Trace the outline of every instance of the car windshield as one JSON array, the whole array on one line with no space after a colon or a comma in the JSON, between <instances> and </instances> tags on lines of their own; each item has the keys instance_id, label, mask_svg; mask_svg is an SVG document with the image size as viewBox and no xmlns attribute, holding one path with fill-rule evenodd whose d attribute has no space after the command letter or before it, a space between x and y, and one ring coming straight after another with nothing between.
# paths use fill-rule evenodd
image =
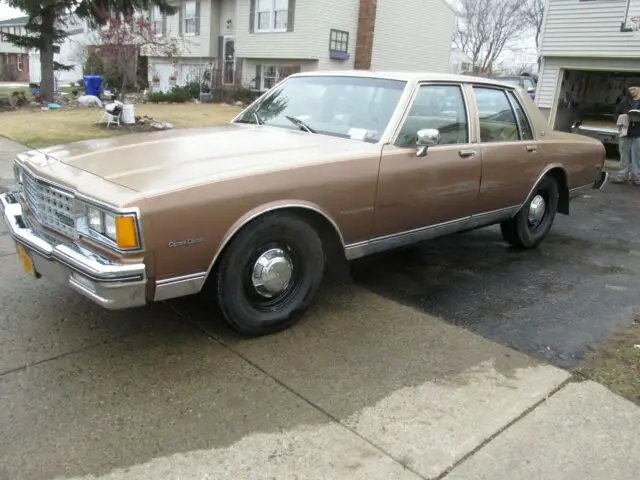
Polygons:
<instances>
[{"instance_id":1,"label":"car windshield","mask_svg":"<svg viewBox=\"0 0 640 480\"><path fill-rule=\"evenodd\" d=\"M288 79L273 89L235 120L241 123L256 123L291 129L298 129L314 133L353 139L374 143L378 141L385 130L404 90L406 82L397 80L349 76L301 76Z\"/></svg>"}]
</instances>

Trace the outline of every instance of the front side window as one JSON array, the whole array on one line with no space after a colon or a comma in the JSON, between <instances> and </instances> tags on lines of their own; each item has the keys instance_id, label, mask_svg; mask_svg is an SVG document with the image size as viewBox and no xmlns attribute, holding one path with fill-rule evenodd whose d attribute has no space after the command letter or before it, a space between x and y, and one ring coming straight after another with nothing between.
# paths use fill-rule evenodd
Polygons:
<instances>
[{"instance_id":1,"label":"front side window","mask_svg":"<svg viewBox=\"0 0 640 480\"><path fill-rule=\"evenodd\" d=\"M515 114L511 107L510 103L504 90L495 88L477 87L473 87L478 111L480 128L480 140L484 143L519 141L519 136L518 127Z\"/></svg>"},{"instance_id":2,"label":"front side window","mask_svg":"<svg viewBox=\"0 0 640 480\"><path fill-rule=\"evenodd\" d=\"M346 76L306 76L289 78L266 94L258 103L244 111L235 121L239 123L256 123L283 128L298 130L310 130L314 133L353 139L373 143L378 142L388 125L406 85L404 81L375 78L354 77ZM271 72L263 71L264 75Z\"/></svg>"},{"instance_id":3,"label":"front side window","mask_svg":"<svg viewBox=\"0 0 640 480\"><path fill-rule=\"evenodd\" d=\"M415 148L418 139L417 132L423 129L437 129L440 133L440 145L465 144L469 142L469 125L463 93L459 85L422 85L418 91L396 140L395 145L402 148Z\"/></svg>"},{"instance_id":4,"label":"front side window","mask_svg":"<svg viewBox=\"0 0 640 480\"><path fill-rule=\"evenodd\" d=\"M195 0L185 0L183 3L183 29L184 35L189 36L195 36L197 33L197 8Z\"/></svg>"},{"instance_id":5,"label":"front side window","mask_svg":"<svg viewBox=\"0 0 640 480\"><path fill-rule=\"evenodd\" d=\"M256 0L256 16L255 23L257 27L256 31L268 32L277 31L286 31L287 27L289 3L288 0Z\"/></svg>"}]
</instances>

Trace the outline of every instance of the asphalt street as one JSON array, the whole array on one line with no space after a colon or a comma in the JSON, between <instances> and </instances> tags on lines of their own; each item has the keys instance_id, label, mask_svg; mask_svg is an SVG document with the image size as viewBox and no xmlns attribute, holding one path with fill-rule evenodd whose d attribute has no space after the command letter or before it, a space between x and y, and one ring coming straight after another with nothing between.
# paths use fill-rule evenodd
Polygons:
<instances>
[{"instance_id":1,"label":"asphalt street","mask_svg":"<svg viewBox=\"0 0 640 480\"><path fill-rule=\"evenodd\" d=\"M364 259L351 266L356 282L384 296L441 318L449 323L466 328L485 337L561 367L573 367L588 350L599 345L620 326L631 322L634 306L640 305L640 188L608 184L604 190L573 200L570 216L558 215L551 233L538 249L525 252L513 251L502 241L499 228L494 227L440 239L401 251L391 252Z\"/></svg>"}]
</instances>

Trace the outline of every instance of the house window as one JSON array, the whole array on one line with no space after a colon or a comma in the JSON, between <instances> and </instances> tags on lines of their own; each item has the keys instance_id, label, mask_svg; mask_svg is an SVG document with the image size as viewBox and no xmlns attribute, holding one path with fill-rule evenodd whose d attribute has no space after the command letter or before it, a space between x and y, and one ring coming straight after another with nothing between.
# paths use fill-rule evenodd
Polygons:
<instances>
[{"instance_id":1,"label":"house window","mask_svg":"<svg viewBox=\"0 0 640 480\"><path fill-rule=\"evenodd\" d=\"M151 13L151 25L154 33L156 37L160 37L163 35L164 27L164 18L158 6L153 6Z\"/></svg>"},{"instance_id":2,"label":"house window","mask_svg":"<svg viewBox=\"0 0 640 480\"><path fill-rule=\"evenodd\" d=\"M330 41L329 50L337 52L348 53L349 32L334 29L330 29Z\"/></svg>"},{"instance_id":3,"label":"house window","mask_svg":"<svg viewBox=\"0 0 640 480\"><path fill-rule=\"evenodd\" d=\"M261 78L258 79L257 85L260 90L267 90L273 87L279 82L290 75L300 72L301 70L300 66L286 66L271 64L261 65L259 69L261 72Z\"/></svg>"},{"instance_id":4,"label":"house window","mask_svg":"<svg viewBox=\"0 0 640 480\"><path fill-rule=\"evenodd\" d=\"M187 0L183 2L183 31L185 36L195 36L197 33L197 15L196 0Z\"/></svg>"},{"instance_id":5,"label":"house window","mask_svg":"<svg viewBox=\"0 0 640 480\"><path fill-rule=\"evenodd\" d=\"M289 8L289 0L256 0L256 6L255 19L256 31L261 32L282 32L287 31Z\"/></svg>"}]
</instances>

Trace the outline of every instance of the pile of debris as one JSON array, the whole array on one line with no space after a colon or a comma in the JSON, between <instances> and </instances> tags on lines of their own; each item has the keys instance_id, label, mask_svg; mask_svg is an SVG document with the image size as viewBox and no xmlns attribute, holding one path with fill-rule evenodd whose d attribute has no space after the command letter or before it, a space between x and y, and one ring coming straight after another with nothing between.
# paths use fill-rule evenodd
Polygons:
<instances>
[{"instance_id":1,"label":"pile of debris","mask_svg":"<svg viewBox=\"0 0 640 480\"><path fill-rule=\"evenodd\" d=\"M172 129L173 125L168 122L162 122L145 115L137 116L135 118L136 125L147 125L152 128L158 130L163 130Z\"/></svg>"}]
</instances>

